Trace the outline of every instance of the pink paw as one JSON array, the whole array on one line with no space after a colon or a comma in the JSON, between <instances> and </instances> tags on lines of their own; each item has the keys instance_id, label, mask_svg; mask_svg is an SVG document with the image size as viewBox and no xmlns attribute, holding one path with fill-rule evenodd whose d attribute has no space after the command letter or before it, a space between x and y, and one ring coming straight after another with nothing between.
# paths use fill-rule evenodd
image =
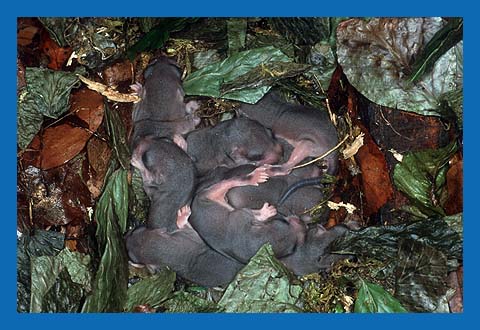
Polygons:
<instances>
[{"instance_id":1,"label":"pink paw","mask_svg":"<svg viewBox=\"0 0 480 330\"><path fill-rule=\"evenodd\" d=\"M181 229L186 227L191 228L191 226L188 221L188 219L191 214L191 209L189 205L188 204L186 205L177 211L177 226L180 230Z\"/></svg>"},{"instance_id":2,"label":"pink paw","mask_svg":"<svg viewBox=\"0 0 480 330\"><path fill-rule=\"evenodd\" d=\"M257 210L254 210L254 213L256 220L260 221L264 221L276 215L277 214L277 210L276 209L273 205L269 205L268 203L264 203L264 204L261 209Z\"/></svg>"},{"instance_id":3,"label":"pink paw","mask_svg":"<svg viewBox=\"0 0 480 330\"><path fill-rule=\"evenodd\" d=\"M253 185L258 186L259 183L263 183L267 181L269 179L270 175L268 173L268 169L272 166L268 165L263 165L258 167L248 175L250 183Z\"/></svg>"}]
</instances>

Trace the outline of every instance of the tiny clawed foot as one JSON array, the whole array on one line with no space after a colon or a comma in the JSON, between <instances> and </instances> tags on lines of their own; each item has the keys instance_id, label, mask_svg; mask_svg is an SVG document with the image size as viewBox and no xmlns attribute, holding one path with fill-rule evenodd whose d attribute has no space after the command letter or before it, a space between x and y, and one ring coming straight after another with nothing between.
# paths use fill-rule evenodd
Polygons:
<instances>
[{"instance_id":1,"label":"tiny clawed foot","mask_svg":"<svg viewBox=\"0 0 480 330\"><path fill-rule=\"evenodd\" d=\"M268 180L270 176L267 172L268 172L268 166L264 165L262 165L254 170L248 175L251 177L250 181L252 185L258 185L259 183L263 183L267 181Z\"/></svg>"},{"instance_id":2,"label":"tiny clawed foot","mask_svg":"<svg viewBox=\"0 0 480 330\"><path fill-rule=\"evenodd\" d=\"M177 213L177 227L180 229L187 227L191 227L188 221L189 217L191 214L191 209L189 205L188 204L178 210Z\"/></svg>"},{"instance_id":3,"label":"tiny clawed foot","mask_svg":"<svg viewBox=\"0 0 480 330\"><path fill-rule=\"evenodd\" d=\"M255 210L255 215L256 219L260 221L264 221L276 215L277 214L277 210L276 209L273 205L269 205L268 203L264 203L264 204L261 209L257 210Z\"/></svg>"}]
</instances>

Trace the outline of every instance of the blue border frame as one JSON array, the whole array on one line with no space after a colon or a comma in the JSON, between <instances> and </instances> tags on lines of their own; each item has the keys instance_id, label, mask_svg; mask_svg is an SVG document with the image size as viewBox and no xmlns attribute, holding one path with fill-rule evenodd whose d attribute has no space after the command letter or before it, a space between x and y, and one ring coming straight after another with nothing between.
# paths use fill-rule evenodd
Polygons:
<instances>
[{"instance_id":1,"label":"blue border frame","mask_svg":"<svg viewBox=\"0 0 480 330\"><path fill-rule=\"evenodd\" d=\"M475 322L476 301L479 296L476 282L477 268L472 242L478 226L472 207L476 196L473 189L477 188L475 178L474 127L478 125L478 112L475 108L475 78L478 70L476 46L478 38L476 25L479 18L471 1L451 1L439 0L418 1L404 0L400 2L349 0L325 2L315 1L257 1L245 0L232 3L223 0L170 2L166 4L156 1L144 1L137 3L117 0L111 2L86 0L77 2L56 0L45 2L25 0L11 5L17 8L9 10L4 3L4 16L1 22L4 47L0 53L3 66L7 73L3 80L4 104L2 115L4 125L1 130L2 144L7 156L1 163L3 176L2 205L4 238L0 242L6 263L3 272L1 303L2 323L16 327L85 329L85 326L110 326L114 328L135 327L150 325L158 328L171 326L176 328L206 326L213 328L235 328L254 327L269 328L298 327L315 329L328 327L375 328L399 328L403 330L407 327L436 329L469 328L469 321ZM158 314L153 315L139 314L84 314L68 315L64 314L46 315L20 314L16 313L16 242L13 233L16 227L16 110L16 65L16 16L217 16L221 17L240 16L458 16L464 17L464 66L469 70L464 76L464 142L464 176L469 179L464 180L464 233L465 237L464 294L464 314L395 314L391 315L331 314L299 314L295 315L273 314L262 315L256 314L176 314L172 315Z\"/></svg>"}]
</instances>

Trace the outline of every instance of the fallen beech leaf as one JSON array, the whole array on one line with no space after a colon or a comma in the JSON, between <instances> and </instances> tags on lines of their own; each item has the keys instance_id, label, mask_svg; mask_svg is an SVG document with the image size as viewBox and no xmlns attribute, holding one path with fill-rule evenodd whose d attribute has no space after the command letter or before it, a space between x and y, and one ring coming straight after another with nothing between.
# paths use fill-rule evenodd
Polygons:
<instances>
[{"instance_id":1,"label":"fallen beech leaf","mask_svg":"<svg viewBox=\"0 0 480 330\"><path fill-rule=\"evenodd\" d=\"M463 161L459 152L454 157L450 162L450 167L448 171L446 176L447 184L448 198L445 203L444 208L447 215L451 215L463 212Z\"/></svg>"},{"instance_id":2,"label":"fallen beech leaf","mask_svg":"<svg viewBox=\"0 0 480 330\"><path fill-rule=\"evenodd\" d=\"M72 52L72 47L67 47L63 48L59 46L56 42L51 39L47 31L42 31L41 35L42 43L41 47L43 52L47 55L49 59L48 68L55 70L60 70L69 58Z\"/></svg>"},{"instance_id":3,"label":"fallen beech leaf","mask_svg":"<svg viewBox=\"0 0 480 330\"><path fill-rule=\"evenodd\" d=\"M39 28L35 26L29 25L19 29L17 33L17 44L20 46L27 46L31 44L34 38L37 34L39 32Z\"/></svg>"},{"instance_id":4,"label":"fallen beech leaf","mask_svg":"<svg viewBox=\"0 0 480 330\"><path fill-rule=\"evenodd\" d=\"M43 148L40 155L41 159L41 168L45 170L61 165L67 162L80 152L83 149L86 142L91 134L83 129L64 124L53 128L49 128L44 131L43 138Z\"/></svg>"},{"instance_id":5,"label":"fallen beech leaf","mask_svg":"<svg viewBox=\"0 0 480 330\"><path fill-rule=\"evenodd\" d=\"M393 195L393 189L387 167L385 156L379 149L369 134L365 134L365 144L358 151L356 155L356 159L362 173L362 186L365 199L365 204L364 215L369 216L378 211ZM367 132L363 125L361 127L363 132Z\"/></svg>"},{"instance_id":6,"label":"fallen beech leaf","mask_svg":"<svg viewBox=\"0 0 480 330\"><path fill-rule=\"evenodd\" d=\"M26 86L25 71L25 67L19 58L17 58L17 96L19 95L19 91L25 87Z\"/></svg>"},{"instance_id":7,"label":"fallen beech leaf","mask_svg":"<svg viewBox=\"0 0 480 330\"><path fill-rule=\"evenodd\" d=\"M96 131L101 124L103 119L104 111L104 105L103 98L97 93L86 89L82 89L72 94L71 99L71 104L70 111L76 114L77 117L81 119L88 124L88 130L92 133Z\"/></svg>"},{"instance_id":8,"label":"fallen beech leaf","mask_svg":"<svg viewBox=\"0 0 480 330\"><path fill-rule=\"evenodd\" d=\"M77 75L80 80L87 85L88 88L98 92L104 96L108 99L115 102L133 102L135 103L140 101L142 99L138 95L134 94L129 94L121 93L117 91L111 87L105 85L88 79L80 75Z\"/></svg>"},{"instance_id":9,"label":"fallen beech leaf","mask_svg":"<svg viewBox=\"0 0 480 330\"><path fill-rule=\"evenodd\" d=\"M91 178L87 181L87 185L94 198L96 198L100 196L104 183L105 177L110 161L112 151L107 143L95 137L90 139L87 145L87 151L89 163L92 169Z\"/></svg>"},{"instance_id":10,"label":"fallen beech leaf","mask_svg":"<svg viewBox=\"0 0 480 330\"><path fill-rule=\"evenodd\" d=\"M76 114L76 116L85 122L89 126L84 128L74 127L68 123L45 129L42 136L42 149L39 156L41 160L40 165L41 169L49 169L64 164L77 155L84 147L86 143L91 136L99 127L103 119L104 109L103 98L97 93L87 90L81 90L72 95L72 99L71 112Z\"/></svg>"},{"instance_id":11,"label":"fallen beech leaf","mask_svg":"<svg viewBox=\"0 0 480 330\"><path fill-rule=\"evenodd\" d=\"M128 61L120 62L116 63L111 66L104 69L102 73L103 81L109 86L113 86L117 85L121 82L132 81L133 77L133 66L132 62Z\"/></svg>"}]
</instances>

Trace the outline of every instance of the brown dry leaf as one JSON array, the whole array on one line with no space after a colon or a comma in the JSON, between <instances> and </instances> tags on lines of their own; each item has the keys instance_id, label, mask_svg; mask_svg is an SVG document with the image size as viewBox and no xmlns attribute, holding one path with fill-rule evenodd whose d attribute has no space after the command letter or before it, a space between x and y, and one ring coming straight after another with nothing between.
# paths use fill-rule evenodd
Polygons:
<instances>
[{"instance_id":1,"label":"brown dry leaf","mask_svg":"<svg viewBox=\"0 0 480 330\"><path fill-rule=\"evenodd\" d=\"M56 127L46 129L43 134L43 148L40 154L41 162L40 167L45 170L59 166L67 162L79 153L84 147L86 142L91 135L89 132L81 128L73 127L68 124L64 124Z\"/></svg>"},{"instance_id":2,"label":"brown dry leaf","mask_svg":"<svg viewBox=\"0 0 480 330\"><path fill-rule=\"evenodd\" d=\"M105 85L88 79L80 75L77 75L80 80L87 85L88 88L98 92L104 96L108 99L115 102L138 102L142 99L138 95L134 94L129 94L121 93L111 87Z\"/></svg>"},{"instance_id":3,"label":"brown dry leaf","mask_svg":"<svg viewBox=\"0 0 480 330\"><path fill-rule=\"evenodd\" d=\"M91 169L91 178L87 181L87 185L94 198L96 198L100 196L104 183L105 176L108 169L109 164L112 151L108 144L100 139L93 137L95 138L90 139L87 145L87 153Z\"/></svg>"},{"instance_id":4,"label":"brown dry leaf","mask_svg":"<svg viewBox=\"0 0 480 330\"><path fill-rule=\"evenodd\" d=\"M31 44L33 40L34 37L36 36L40 29L38 27L31 25L26 25L28 26L24 26L18 30L17 37L17 44L20 46L27 46Z\"/></svg>"},{"instance_id":5,"label":"brown dry leaf","mask_svg":"<svg viewBox=\"0 0 480 330\"><path fill-rule=\"evenodd\" d=\"M96 131L101 124L103 119L104 111L104 105L103 98L97 93L93 91L86 89L82 89L75 92L71 97L71 105L70 112L75 113L77 117L84 121L84 122L88 124L88 130L92 133Z\"/></svg>"},{"instance_id":6,"label":"brown dry leaf","mask_svg":"<svg viewBox=\"0 0 480 330\"><path fill-rule=\"evenodd\" d=\"M362 114L363 122L374 139L377 144L384 149L394 149L401 154L407 152L426 149L435 149L444 146L449 139L449 130L440 117L430 116L425 116L405 111L379 106L374 104L370 104L362 109Z\"/></svg>"},{"instance_id":7,"label":"brown dry leaf","mask_svg":"<svg viewBox=\"0 0 480 330\"><path fill-rule=\"evenodd\" d=\"M463 160L461 154L457 153L450 162L451 164L449 169L447 173L447 184L448 198L444 206L445 211L447 215L451 215L463 212Z\"/></svg>"},{"instance_id":8,"label":"brown dry leaf","mask_svg":"<svg viewBox=\"0 0 480 330\"><path fill-rule=\"evenodd\" d=\"M88 127L83 128L75 127L70 124L64 124L57 126L48 128L44 130L41 138L42 142L42 148L39 155L40 163L40 167L45 170L64 164L74 157L84 148L86 143L91 136L98 128L103 120L104 108L103 99L99 94L89 90L80 90L72 95L72 100L70 112L75 114L78 118L85 122Z\"/></svg>"},{"instance_id":9,"label":"brown dry leaf","mask_svg":"<svg viewBox=\"0 0 480 330\"><path fill-rule=\"evenodd\" d=\"M365 134L364 140L365 142L363 147L359 149L355 157L362 173L362 186L365 199L365 204L364 215L369 216L378 211L393 195L393 189L389 174L385 157L366 130L360 123L358 125L360 126Z\"/></svg>"},{"instance_id":10,"label":"brown dry leaf","mask_svg":"<svg viewBox=\"0 0 480 330\"><path fill-rule=\"evenodd\" d=\"M71 47L67 47L63 48L59 46L56 42L51 39L47 31L42 30L41 34L41 38L42 42L41 47L42 51L46 54L49 59L48 68L55 70L60 70L63 66L68 60L73 50Z\"/></svg>"},{"instance_id":11,"label":"brown dry leaf","mask_svg":"<svg viewBox=\"0 0 480 330\"><path fill-rule=\"evenodd\" d=\"M450 297L449 303L450 311L454 313L463 313L463 266L460 266L457 271L452 272L448 275L448 279L447 279L449 287L455 289L455 293L451 299Z\"/></svg>"},{"instance_id":12,"label":"brown dry leaf","mask_svg":"<svg viewBox=\"0 0 480 330\"><path fill-rule=\"evenodd\" d=\"M19 58L17 58L17 97L20 93L20 90L26 86L25 73L25 67Z\"/></svg>"},{"instance_id":13,"label":"brown dry leaf","mask_svg":"<svg viewBox=\"0 0 480 330\"><path fill-rule=\"evenodd\" d=\"M109 67L103 70L102 75L103 81L109 86L115 86L122 82L128 81L132 82L133 78L133 65L130 61L126 60L127 61L116 63Z\"/></svg>"}]
</instances>

